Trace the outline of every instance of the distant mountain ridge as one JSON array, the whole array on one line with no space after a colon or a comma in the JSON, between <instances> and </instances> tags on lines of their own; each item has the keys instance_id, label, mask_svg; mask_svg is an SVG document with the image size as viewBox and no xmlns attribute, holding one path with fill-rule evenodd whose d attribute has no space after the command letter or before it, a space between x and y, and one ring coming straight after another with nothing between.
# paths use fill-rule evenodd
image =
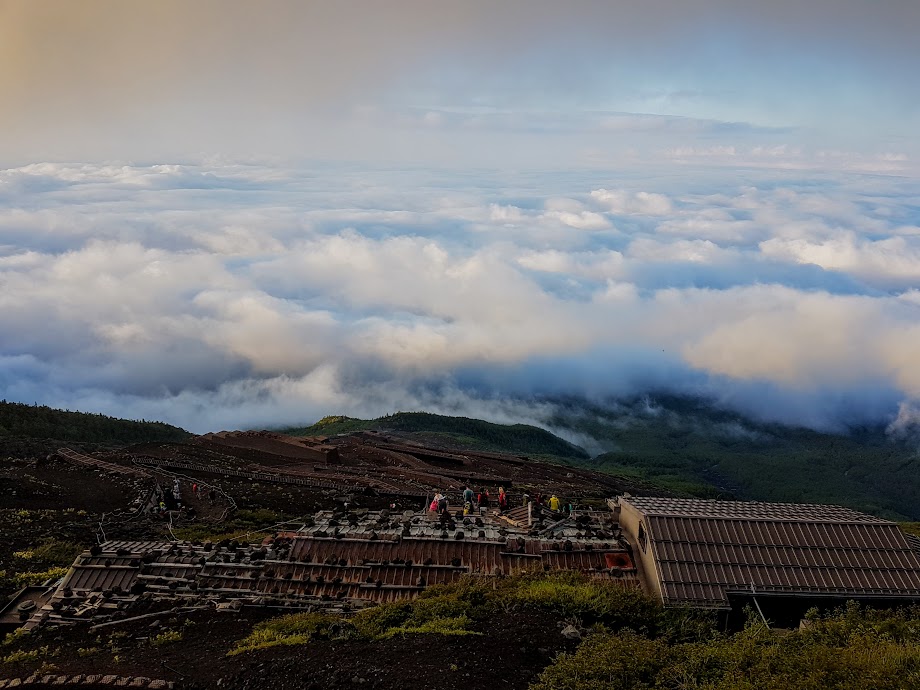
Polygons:
<instances>
[{"instance_id":1,"label":"distant mountain ridge","mask_svg":"<svg viewBox=\"0 0 920 690\"><path fill-rule=\"evenodd\" d=\"M894 520L920 520L920 456L915 446L887 437L884 426L853 428L849 433L837 434L756 421L702 398L664 394L639 396L598 406L581 400L556 400L556 414L547 422L550 428L568 429L591 438L608 451L592 458L591 467L652 481L667 488L711 496L714 486L718 495L754 500L789 502L839 503Z\"/></svg>"},{"instance_id":2,"label":"distant mountain ridge","mask_svg":"<svg viewBox=\"0 0 920 690\"><path fill-rule=\"evenodd\" d=\"M163 422L127 420L96 414L60 410L44 406L23 404L2 400L0 404L0 438L16 438L47 439L62 442L74 442L123 445L135 443L163 441L182 441L192 437L191 433Z\"/></svg>"},{"instance_id":3,"label":"distant mountain ridge","mask_svg":"<svg viewBox=\"0 0 920 690\"><path fill-rule=\"evenodd\" d=\"M372 420L330 416L309 427L284 430L296 435L329 435L365 430L391 430L477 449L526 454L634 478L687 495L785 502L837 503L897 521L920 521L920 456L914 447L887 437L883 427L854 429L848 434L835 434L756 421L700 398L662 394L638 396L597 405L581 399L552 399L555 414L546 419L546 427L572 438L590 438L601 451L593 456L548 431L527 425L504 426L479 420L422 413L399 413Z\"/></svg>"},{"instance_id":4,"label":"distant mountain ridge","mask_svg":"<svg viewBox=\"0 0 920 690\"><path fill-rule=\"evenodd\" d=\"M588 462L590 456L585 450L543 429L525 424L503 425L465 417L454 417L422 412L399 412L372 420L364 420L340 416L329 416L308 427L282 429L283 433L300 436L330 435L368 430L402 432L420 435L431 441L463 446L473 449L537 456L547 456L560 460Z\"/></svg>"},{"instance_id":5,"label":"distant mountain ridge","mask_svg":"<svg viewBox=\"0 0 920 690\"><path fill-rule=\"evenodd\" d=\"M446 416L422 412L397 413L368 421L341 416L327 417L310 426L278 430L293 435L330 435L367 430L388 431L413 435L423 441L449 447L504 452L605 471L689 495L787 502L837 503L897 521L920 521L920 454L914 446L887 437L883 427L854 429L850 434L834 434L755 421L740 414L722 409L705 399L670 395L646 395L597 405L581 399L550 399L554 413L544 421L547 429L525 424L503 425L472 418ZM183 441L194 436L182 429L160 422L122 420L103 415L57 410L48 407L0 401L0 452L39 453L52 442L121 445L148 442ZM575 439L590 439L595 456L546 429Z\"/></svg>"}]
</instances>

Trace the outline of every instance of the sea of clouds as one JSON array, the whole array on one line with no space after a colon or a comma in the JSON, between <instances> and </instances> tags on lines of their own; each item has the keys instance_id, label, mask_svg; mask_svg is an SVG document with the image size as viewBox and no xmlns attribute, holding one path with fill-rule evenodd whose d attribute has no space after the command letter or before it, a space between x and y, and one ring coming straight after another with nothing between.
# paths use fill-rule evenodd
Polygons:
<instances>
[{"instance_id":1,"label":"sea of clouds","mask_svg":"<svg viewBox=\"0 0 920 690\"><path fill-rule=\"evenodd\" d=\"M552 413L553 396L580 396L595 401L653 391L695 394L757 418L838 430L852 424L891 423L896 433L916 423L920 386L920 182L912 176L688 164L641 168L535 172L369 168L343 165L283 165L210 161L194 165L37 164L0 171L0 396L11 400L170 422L194 431L309 423L329 413L368 416L415 409L542 424Z\"/></svg>"}]
</instances>

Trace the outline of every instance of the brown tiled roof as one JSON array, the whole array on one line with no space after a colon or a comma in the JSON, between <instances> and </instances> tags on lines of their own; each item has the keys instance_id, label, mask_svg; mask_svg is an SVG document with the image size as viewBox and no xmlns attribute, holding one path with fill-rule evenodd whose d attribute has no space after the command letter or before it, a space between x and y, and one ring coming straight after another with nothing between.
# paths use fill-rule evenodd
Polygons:
<instances>
[{"instance_id":1,"label":"brown tiled roof","mask_svg":"<svg viewBox=\"0 0 920 690\"><path fill-rule=\"evenodd\" d=\"M688 499L629 498L621 499L645 513L644 524L658 569L665 603L727 607L729 593L742 591L769 594L903 597L920 598L920 560L897 525L850 509L832 506L731 502Z\"/></svg>"},{"instance_id":2,"label":"brown tiled roof","mask_svg":"<svg viewBox=\"0 0 920 690\"><path fill-rule=\"evenodd\" d=\"M683 517L729 518L748 520L764 519L773 521L778 520L828 522L881 523L889 525L888 521L847 508L833 505L731 501L724 501L704 499L667 498L653 497L630 497L620 499L629 503L647 515Z\"/></svg>"}]
</instances>

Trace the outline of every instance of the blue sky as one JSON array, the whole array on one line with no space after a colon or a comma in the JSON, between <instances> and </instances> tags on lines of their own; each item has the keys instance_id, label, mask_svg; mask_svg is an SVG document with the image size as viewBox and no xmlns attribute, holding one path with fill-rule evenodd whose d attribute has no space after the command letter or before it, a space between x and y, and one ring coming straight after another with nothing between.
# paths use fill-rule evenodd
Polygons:
<instances>
[{"instance_id":1,"label":"blue sky","mask_svg":"<svg viewBox=\"0 0 920 690\"><path fill-rule=\"evenodd\" d=\"M872 421L907 430L920 416L920 176L917 132L920 3L896 1L650 2L422 1L313 3L163 2L144 5L97 0L57 5L11 0L0 6L0 397L168 421L197 431L310 421L328 413L372 415L418 408L539 424L551 416L543 396L580 395L599 400L657 389L699 394L761 418L834 429Z\"/></svg>"}]
</instances>

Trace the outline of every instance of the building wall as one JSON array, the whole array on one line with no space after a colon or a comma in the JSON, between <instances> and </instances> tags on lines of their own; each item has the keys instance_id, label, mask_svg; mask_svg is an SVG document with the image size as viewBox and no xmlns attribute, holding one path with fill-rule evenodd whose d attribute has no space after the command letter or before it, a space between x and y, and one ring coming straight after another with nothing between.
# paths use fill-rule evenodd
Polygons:
<instances>
[{"instance_id":1,"label":"building wall","mask_svg":"<svg viewBox=\"0 0 920 690\"><path fill-rule=\"evenodd\" d=\"M639 579L646 593L662 598L660 580L654 559L651 535L647 533L647 527L644 520L644 515L633 506L625 502L620 502L619 524L623 533L633 550L633 558L637 567ZM645 548L643 549L640 540L640 526L645 533Z\"/></svg>"}]
</instances>

